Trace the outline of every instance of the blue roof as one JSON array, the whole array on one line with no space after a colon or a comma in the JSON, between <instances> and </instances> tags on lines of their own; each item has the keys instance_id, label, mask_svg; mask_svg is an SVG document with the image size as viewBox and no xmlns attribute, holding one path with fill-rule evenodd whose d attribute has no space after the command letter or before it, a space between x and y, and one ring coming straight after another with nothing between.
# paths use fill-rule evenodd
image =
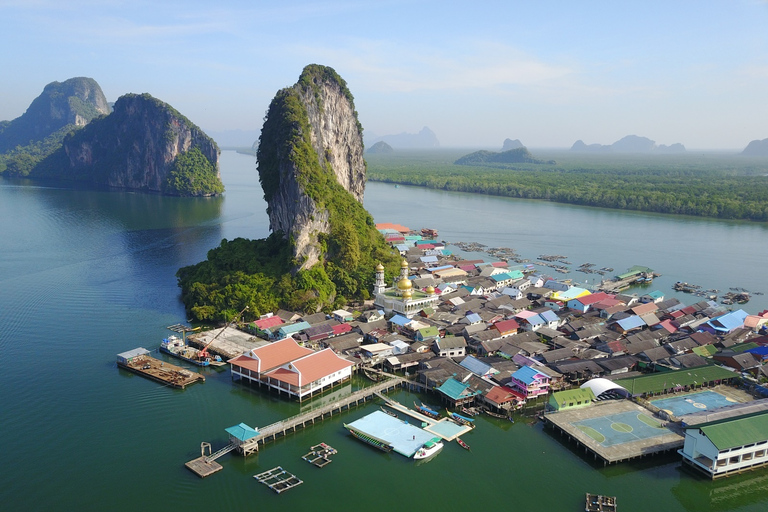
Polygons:
<instances>
[{"instance_id":1,"label":"blue roof","mask_svg":"<svg viewBox=\"0 0 768 512\"><path fill-rule=\"evenodd\" d=\"M531 325L534 326L546 323L542 316L540 314L536 314L536 315L525 318L524 320Z\"/></svg>"},{"instance_id":2,"label":"blue roof","mask_svg":"<svg viewBox=\"0 0 768 512\"><path fill-rule=\"evenodd\" d=\"M622 329L627 330L642 327L646 325L642 318L636 315L633 315L626 318L621 319L616 322Z\"/></svg>"},{"instance_id":3,"label":"blue roof","mask_svg":"<svg viewBox=\"0 0 768 512\"><path fill-rule=\"evenodd\" d=\"M478 323L482 321L482 319L479 314L475 313L470 313L466 315L466 319L472 323Z\"/></svg>"},{"instance_id":4,"label":"blue roof","mask_svg":"<svg viewBox=\"0 0 768 512\"><path fill-rule=\"evenodd\" d=\"M538 314L545 320L545 321L550 322L558 321L559 319L557 315L551 310L545 310Z\"/></svg>"},{"instance_id":5,"label":"blue roof","mask_svg":"<svg viewBox=\"0 0 768 512\"><path fill-rule=\"evenodd\" d=\"M513 372L512 377L526 384L532 384L537 379L535 379L538 374L544 376L544 374L527 365L522 367L514 373Z\"/></svg>"},{"instance_id":6,"label":"blue roof","mask_svg":"<svg viewBox=\"0 0 768 512\"><path fill-rule=\"evenodd\" d=\"M404 316L399 314L395 314L389 321L394 324L402 327L406 325L411 322L411 320Z\"/></svg>"},{"instance_id":7,"label":"blue roof","mask_svg":"<svg viewBox=\"0 0 768 512\"><path fill-rule=\"evenodd\" d=\"M748 314L743 310L742 309L725 314L708 321L707 324L714 329L720 332L729 332L735 329L743 327L744 322Z\"/></svg>"},{"instance_id":8,"label":"blue roof","mask_svg":"<svg viewBox=\"0 0 768 512\"><path fill-rule=\"evenodd\" d=\"M434 272L438 271L443 270L454 268L452 265L443 265L445 266L432 267L434 268L426 269L430 272Z\"/></svg>"},{"instance_id":9,"label":"blue roof","mask_svg":"<svg viewBox=\"0 0 768 512\"><path fill-rule=\"evenodd\" d=\"M284 333L289 334L295 333L311 327L311 325L305 321L301 321L293 324L285 325L280 326L279 331Z\"/></svg>"},{"instance_id":10,"label":"blue roof","mask_svg":"<svg viewBox=\"0 0 768 512\"><path fill-rule=\"evenodd\" d=\"M752 353L761 357L761 358L765 358L768 357L768 346L758 346L760 347L753 348L746 351L747 352Z\"/></svg>"},{"instance_id":11,"label":"blue roof","mask_svg":"<svg viewBox=\"0 0 768 512\"><path fill-rule=\"evenodd\" d=\"M233 437L241 441L246 441L258 435L259 434L257 430L250 427L243 423L238 424L240 425L233 426L225 429L228 434Z\"/></svg>"},{"instance_id":12,"label":"blue roof","mask_svg":"<svg viewBox=\"0 0 768 512\"><path fill-rule=\"evenodd\" d=\"M492 369L491 365L481 361L470 355L463 359L459 364L466 369L479 376L487 375Z\"/></svg>"},{"instance_id":13,"label":"blue roof","mask_svg":"<svg viewBox=\"0 0 768 512\"><path fill-rule=\"evenodd\" d=\"M431 255L433 256L426 256L420 257L420 260L424 263L436 263L438 260L437 256Z\"/></svg>"}]
</instances>

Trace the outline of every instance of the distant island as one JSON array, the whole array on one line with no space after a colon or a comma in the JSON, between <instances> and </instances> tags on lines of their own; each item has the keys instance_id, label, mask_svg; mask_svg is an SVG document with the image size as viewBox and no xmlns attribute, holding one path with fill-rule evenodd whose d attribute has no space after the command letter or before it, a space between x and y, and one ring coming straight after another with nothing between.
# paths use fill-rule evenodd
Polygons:
<instances>
[{"instance_id":1,"label":"distant island","mask_svg":"<svg viewBox=\"0 0 768 512\"><path fill-rule=\"evenodd\" d=\"M685 147L681 143L676 143L668 146L664 145L656 145L656 142L648 138L634 135L629 135L610 145L592 144L587 145L581 140L577 140L571 148L571 151L578 152L619 153L682 153L686 151Z\"/></svg>"},{"instance_id":2,"label":"distant island","mask_svg":"<svg viewBox=\"0 0 768 512\"><path fill-rule=\"evenodd\" d=\"M742 151L741 155L754 156L768 156L768 138L761 140L754 140L749 143L746 148Z\"/></svg>"},{"instance_id":3,"label":"distant island","mask_svg":"<svg viewBox=\"0 0 768 512\"><path fill-rule=\"evenodd\" d=\"M413 149L416 148L436 148L441 146L435 133L426 126L418 133L414 134L404 132L399 134L379 136L373 136L370 140L366 140L366 145L371 144L371 145L381 141L385 142L393 148Z\"/></svg>"},{"instance_id":4,"label":"distant island","mask_svg":"<svg viewBox=\"0 0 768 512\"><path fill-rule=\"evenodd\" d=\"M485 150L481 150L464 156L453 162L457 165L474 166L492 164L509 164L518 163L541 164L555 164L555 160L546 161L537 159L523 146L518 148L509 150L498 153Z\"/></svg>"},{"instance_id":5,"label":"distant island","mask_svg":"<svg viewBox=\"0 0 768 512\"><path fill-rule=\"evenodd\" d=\"M382 154L393 153L394 149L390 145L383 141L377 142L365 152L375 154Z\"/></svg>"},{"instance_id":6,"label":"distant island","mask_svg":"<svg viewBox=\"0 0 768 512\"><path fill-rule=\"evenodd\" d=\"M219 147L203 131L169 105L147 94L127 94L119 98L111 110L98 84L94 79L81 77L49 84L21 118L0 124L0 142L0 175L8 177L55 180L61 183L72 182L180 196L207 196L221 194L224 190L218 167ZM29 142L23 146L18 143L21 139Z\"/></svg>"}]
</instances>

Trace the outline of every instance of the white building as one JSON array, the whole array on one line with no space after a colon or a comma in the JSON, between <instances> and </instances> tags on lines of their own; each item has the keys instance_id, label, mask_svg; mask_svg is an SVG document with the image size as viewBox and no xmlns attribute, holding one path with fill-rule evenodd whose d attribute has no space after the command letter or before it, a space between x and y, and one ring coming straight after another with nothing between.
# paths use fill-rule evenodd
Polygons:
<instances>
[{"instance_id":1,"label":"white building","mask_svg":"<svg viewBox=\"0 0 768 512\"><path fill-rule=\"evenodd\" d=\"M768 410L758 413L706 423L686 427L684 448L679 451L683 458L684 463L708 475L713 479L768 464Z\"/></svg>"}]
</instances>

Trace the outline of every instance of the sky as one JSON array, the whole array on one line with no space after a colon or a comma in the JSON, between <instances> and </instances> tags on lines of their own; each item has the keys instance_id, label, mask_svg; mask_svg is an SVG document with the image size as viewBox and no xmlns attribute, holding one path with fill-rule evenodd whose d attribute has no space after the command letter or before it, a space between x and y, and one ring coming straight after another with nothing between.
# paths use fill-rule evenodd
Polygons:
<instances>
[{"instance_id":1,"label":"sky","mask_svg":"<svg viewBox=\"0 0 768 512\"><path fill-rule=\"evenodd\" d=\"M681 143L689 149L743 149L751 140L768 138L768 0L483 1L355 0L323 1L199 0L0 0L0 70L0 121L18 118L49 83L83 75L97 80L110 103L125 93L147 93L169 104L209 133L238 130L259 132L270 101L279 89L295 84L305 64L316 63L332 67L346 80L367 136L416 132L429 126L444 147L500 147L505 138L520 139L528 148L568 148L575 142L610 144L629 134L647 137L661 144Z\"/></svg>"}]
</instances>

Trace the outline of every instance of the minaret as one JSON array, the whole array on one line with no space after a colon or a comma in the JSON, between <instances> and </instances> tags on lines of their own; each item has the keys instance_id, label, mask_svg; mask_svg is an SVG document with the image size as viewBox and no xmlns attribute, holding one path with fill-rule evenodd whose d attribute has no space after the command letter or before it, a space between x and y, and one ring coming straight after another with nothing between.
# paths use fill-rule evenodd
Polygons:
<instances>
[{"instance_id":1,"label":"minaret","mask_svg":"<svg viewBox=\"0 0 768 512\"><path fill-rule=\"evenodd\" d=\"M401 269L400 276L398 280L407 279L409 278L409 270L407 261L404 259L401 263Z\"/></svg>"},{"instance_id":2,"label":"minaret","mask_svg":"<svg viewBox=\"0 0 768 512\"><path fill-rule=\"evenodd\" d=\"M386 288L386 284L384 278L384 267L380 262L376 267L376 279L373 290L374 298L378 294L383 293Z\"/></svg>"}]
</instances>

